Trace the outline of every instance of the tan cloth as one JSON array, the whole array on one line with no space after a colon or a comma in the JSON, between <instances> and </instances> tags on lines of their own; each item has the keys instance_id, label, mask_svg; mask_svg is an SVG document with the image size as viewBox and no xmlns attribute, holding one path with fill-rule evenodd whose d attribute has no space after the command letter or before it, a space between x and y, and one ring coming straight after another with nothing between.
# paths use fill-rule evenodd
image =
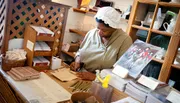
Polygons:
<instances>
[{"instance_id":1,"label":"tan cloth","mask_svg":"<svg viewBox=\"0 0 180 103\"><path fill-rule=\"evenodd\" d=\"M101 38L98 33L99 31L98 29L94 29L90 31L89 31L85 37L81 45L79 50L76 55L79 55L81 59L81 63L82 62L85 64L84 67L87 70L92 72L98 69L112 68L113 65L120 57L130 46L132 44L132 40L131 40L130 36L128 36L125 32L120 29L116 30L112 35L109 40L107 44L106 42L106 45L102 43Z\"/></svg>"}]
</instances>

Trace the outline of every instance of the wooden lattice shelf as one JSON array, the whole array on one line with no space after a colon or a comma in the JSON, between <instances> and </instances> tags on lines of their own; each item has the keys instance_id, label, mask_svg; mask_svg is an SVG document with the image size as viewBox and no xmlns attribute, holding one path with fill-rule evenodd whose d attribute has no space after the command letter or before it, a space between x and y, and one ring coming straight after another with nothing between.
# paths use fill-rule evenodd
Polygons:
<instances>
[{"instance_id":1,"label":"wooden lattice shelf","mask_svg":"<svg viewBox=\"0 0 180 103\"><path fill-rule=\"evenodd\" d=\"M55 39L57 42L53 45L54 50L53 54L56 55L60 49L56 49L58 48L62 48L60 47L60 43L62 43L64 32L64 28L66 24L66 20L69 7L65 5L54 3L48 0L7 0L9 1L8 6L8 17L7 22L6 37L5 50L7 50L8 46L8 40L14 38L23 38L24 33L25 25L29 24L40 25L38 26L43 26L49 29L55 33Z\"/></svg>"}]
</instances>

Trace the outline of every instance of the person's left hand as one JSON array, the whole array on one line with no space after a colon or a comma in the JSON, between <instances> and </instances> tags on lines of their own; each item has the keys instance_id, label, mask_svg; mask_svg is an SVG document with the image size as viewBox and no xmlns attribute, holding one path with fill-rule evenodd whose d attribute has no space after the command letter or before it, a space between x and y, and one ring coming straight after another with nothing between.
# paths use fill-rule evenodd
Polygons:
<instances>
[{"instance_id":1,"label":"person's left hand","mask_svg":"<svg viewBox=\"0 0 180 103\"><path fill-rule=\"evenodd\" d=\"M80 78L84 80L91 80L91 81L95 80L96 76L96 75L90 72L77 72L76 75Z\"/></svg>"}]
</instances>

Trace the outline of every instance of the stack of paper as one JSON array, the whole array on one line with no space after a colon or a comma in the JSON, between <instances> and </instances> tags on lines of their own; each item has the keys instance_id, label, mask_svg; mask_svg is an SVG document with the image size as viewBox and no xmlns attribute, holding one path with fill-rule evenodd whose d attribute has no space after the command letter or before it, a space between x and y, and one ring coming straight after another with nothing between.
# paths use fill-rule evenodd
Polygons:
<instances>
[{"instance_id":1,"label":"stack of paper","mask_svg":"<svg viewBox=\"0 0 180 103\"><path fill-rule=\"evenodd\" d=\"M147 98L146 103L172 103L170 102L166 99L167 96L170 92L172 88L168 86L166 86L161 88L154 90L156 91L152 91L152 92L148 94Z\"/></svg>"},{"instance_id":2,"label":"stack of paper","mask_svg":"<svg viewBox=\"0 0 180 103\"><path fill-rule=\"evenodd\" d=\"M51 51L51 49L45 42L41 41L35 43L35 47L34 50L37 51Z\"/></svg>"},{"instance_id":3,"label":"stack of paper","mask_svg":"<svg viewBox=\"0 0 180 103\"><path fill-rule=\"evenodd\" d=\"M38 26L32 26L31 24L31 26L37 33L37 35L44 36L49 36L53 37L54 36L54 32L53 32L50 30L44 27Z\"/></svg>"},{"instance_id":4,"label":"stack of paper","mask_svg":"<svg viewBox=\"0 0 180 103\"><path fill-rule=\"evenodd\" d=\"M140 101L144 103L148 95L152 90L149 89L149 88L142 86L144 85L139 84L134 81L129 81L131 82L128 82L125 89L125 93L126 93L130 96L131 96Z\"/></svg>"},{"instance_id":5,"label":"stack of paper","mask_svg":"<svg viewBox=\"0 0 180 103\"><path fill-rule=\"evenodd\" d=\"M42 51L42 49L38 42L35 43L34 51Z\"/></svg>"},{"instance_id":6,"label":"stack of paper","mask_svg":"<svg viewBox=\"0 0 180 103\"><path fill-rule=\"evenodd\" d=\"M45 58L41 56L37 57L34 57L33 60L33 66L49 66L50 62L50 61Z\"/></svg>"},{"instance_id":7,"label":"stack of paper","mask_svg":"<svg viewBox=\"0 0 180 103\"><path fill-rule=\"evenodd\" d=\"M112 74L112 69L103 69L100 74L100 75L102 78L109 74L111 75L111 80L110 78L109 85L110 85L117 89L121 91L124 91L125 89L126 84L130 81L132 80L132 78L128 78L124 79L118 76L113 73Z\"/></svg>"}]
</instances>

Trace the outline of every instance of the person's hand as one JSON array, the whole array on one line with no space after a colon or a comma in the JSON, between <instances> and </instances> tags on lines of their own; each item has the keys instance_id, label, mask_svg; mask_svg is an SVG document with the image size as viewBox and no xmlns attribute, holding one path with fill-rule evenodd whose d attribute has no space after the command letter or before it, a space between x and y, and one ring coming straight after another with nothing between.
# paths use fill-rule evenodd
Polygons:
<instances>
[{"instance_id":1,"label":"person's hand","mask_svg":"<svg viewBox=\"0 0 180 103\"><path fill-rule=\"evenodd\" d=\"M95 80L96 76L96 75L90 72L77 72L76 75L80 78L84 80L91 80L91 81Z\"/></svg>"},{"instance_id":2,"label":"person's hand","mask_svg":"<svg viewBox=\"0 0 180 103\"><path fill-rule=\"evenodd\" d=\"M77 71L78 68L80 68L80 63L74 62L73 61L70 65L70 69L74 71Z\"/></svg>"},{"instance_id":3,"label":"person's hand","mask_svg":"<svg viewBox=\"0 0 180 103\"><path fill-rule=\"evenodd\" d=\"M76 70L80 68L80 57L78 55L75 59L75 62L72 62L70 65L70 69L74 71L78 71Z\"/></svg>"}]
</instances>

